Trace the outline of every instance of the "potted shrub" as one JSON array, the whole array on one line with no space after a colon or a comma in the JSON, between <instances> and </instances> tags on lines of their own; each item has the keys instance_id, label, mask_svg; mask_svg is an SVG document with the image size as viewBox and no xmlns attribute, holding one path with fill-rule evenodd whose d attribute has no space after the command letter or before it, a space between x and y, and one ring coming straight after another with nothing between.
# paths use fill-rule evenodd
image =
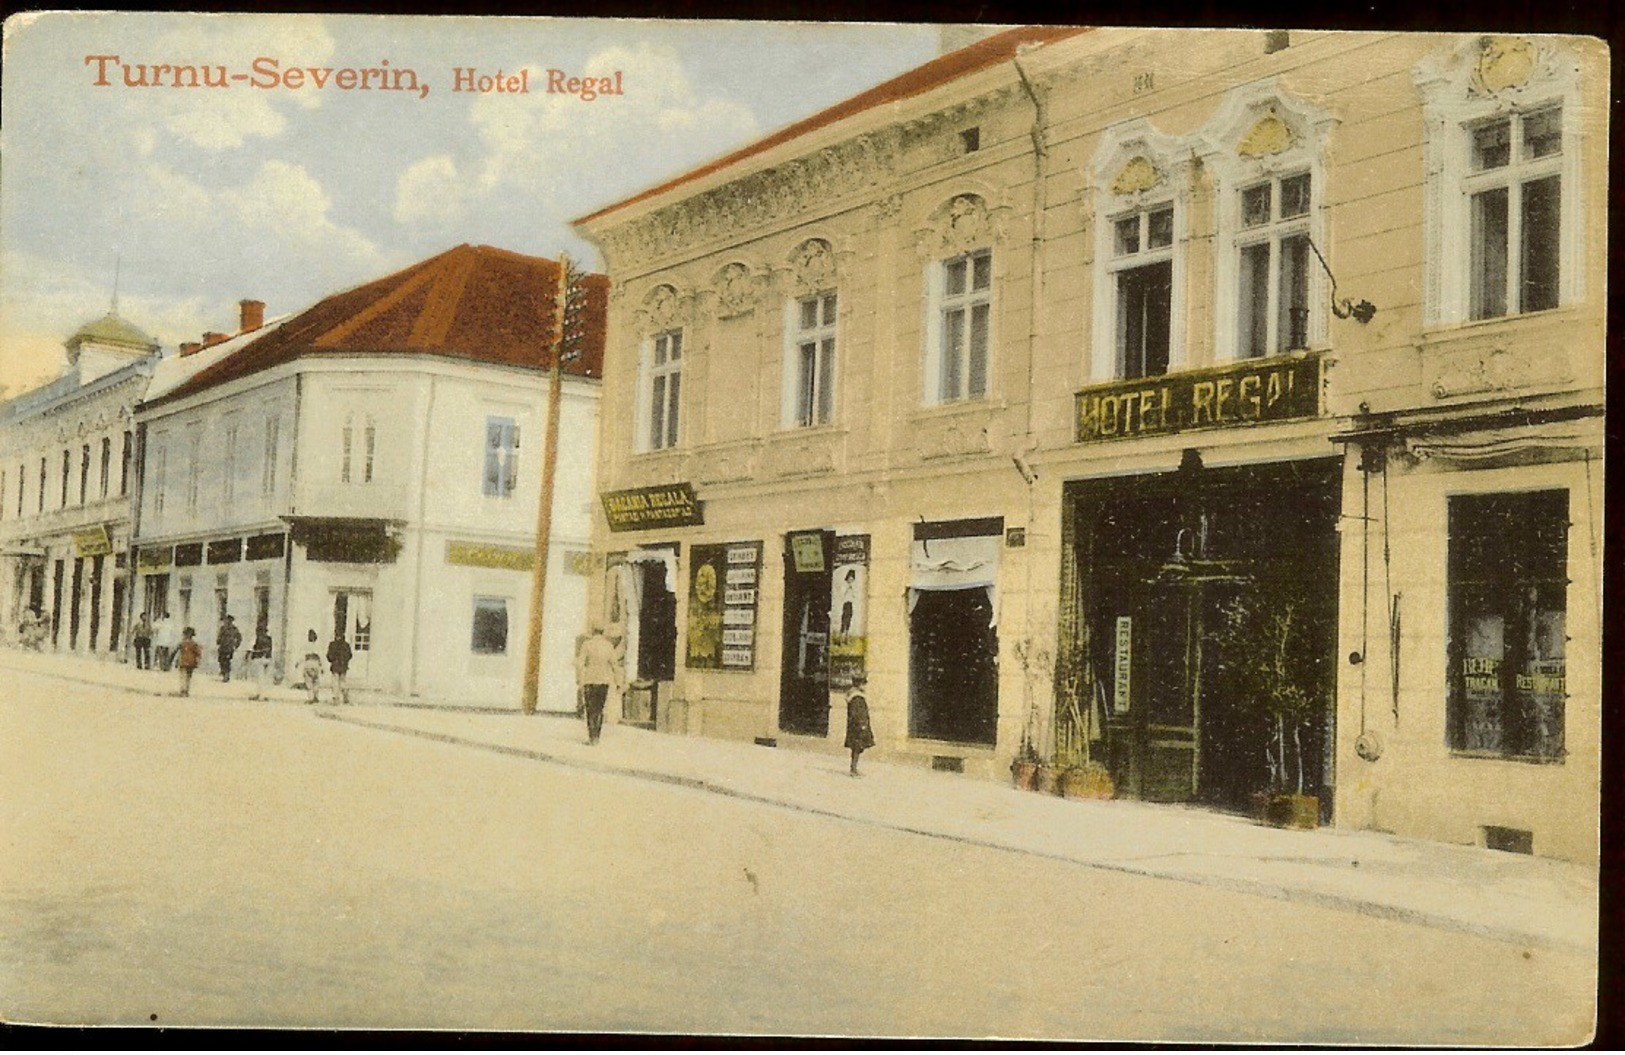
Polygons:
<instances>
[{"instance_id":1,"label":"potted shrub","mask_svg":"<svg viewBox=\"0 0 1625 1055\"><path fill-rule=\"evenodd\" d=\"M1011 765L1013 785L1017 790L1035 790L1037 775L1041 763L1036 750L1031 741L1024 738L1021 747Z\"/></svg>"},{"instance_id":2,"label":"potted shrub","mask_svg":"<svg viewBox=\"0 0 1625 1055\"><path fill-rule=\"evenodd\" d=\"M1067 798L1110 799L1114 797L1115 788L1109 770L1101 762L1087 761L1080 764L1067 767L1061 774L1061 792Z\"/></svg>"},{"instance_id":3,"label":"potted shrub","mask_svg":"<svg viewBox=\"0 0 1625 1055\"><path fill-rule=\"evenodd\" d=\"M1319 637L1308 609L1300 600L1287 595L1284 586L1255 585L1223 606L1215 639L1220 651L1220 665L1241 705L1252 708L1263 719L1267 737L1265 751L1265 787L1253 797L1262 822L1284 827L1313 828L1319 824L1319 799L1304 789L1304 732L1324 716L1326 701L1321 681L1323 659L1315 653Z\"/></svg>"}]
</instances>

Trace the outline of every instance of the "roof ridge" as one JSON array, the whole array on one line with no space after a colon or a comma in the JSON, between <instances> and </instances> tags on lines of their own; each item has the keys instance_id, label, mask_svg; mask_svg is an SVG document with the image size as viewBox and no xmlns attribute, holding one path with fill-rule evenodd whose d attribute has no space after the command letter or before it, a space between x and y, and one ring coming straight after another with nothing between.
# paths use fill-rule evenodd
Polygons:
<instances>
[{"instance_id":1,"label":"roof ridge","mask_svg":"<svg viewBox=\"0 0 1625 1055\"><path fill-rule=\"evenodd\" d=\"M463 244L402 271L417 269L419 273L404 280L396 287L338 325L310 339L308 344L313 348L332 347L364 325L396 306L423 285L436 279L436 265L445 257L471 247ZM356 288L356 292L370 285L386 282L403 272L397 272Z\"/></svg>"}]
</instances>

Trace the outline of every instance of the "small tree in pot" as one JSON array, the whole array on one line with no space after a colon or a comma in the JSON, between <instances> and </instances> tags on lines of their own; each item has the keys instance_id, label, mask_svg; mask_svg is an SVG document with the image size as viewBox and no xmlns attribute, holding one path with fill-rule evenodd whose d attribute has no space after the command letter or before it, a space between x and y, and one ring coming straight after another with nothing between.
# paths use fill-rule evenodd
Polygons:
<instances>
[{"instance_id":1,"label":"small tree in pot","mask_svg":"<svg viewBox=\"0 0 1625 1055\"><path fill-rule=\"evenodd\" d=\"M1283 586L1259 583L1223 605L1213 637L1220 651L1219 664L1240 704L1256 709L1266 723L1267 792L1263 819L1278 826L1311 827L1318 825L1319 797L1305 793L1304 733L1325 715L1326 695L1323 685L1323 657L1317 651L1322 635L1310 608Z\"/></svg>"}]
</instances>

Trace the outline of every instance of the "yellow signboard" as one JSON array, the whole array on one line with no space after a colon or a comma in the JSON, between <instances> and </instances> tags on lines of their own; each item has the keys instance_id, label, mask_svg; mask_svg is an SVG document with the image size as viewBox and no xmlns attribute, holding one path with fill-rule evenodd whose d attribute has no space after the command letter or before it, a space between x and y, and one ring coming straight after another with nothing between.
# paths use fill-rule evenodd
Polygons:
<instances>
[{"instance_id":1,"label":"yellow signboard","mask_svg":"<svg viewBox=\"0 0 1625 1055\"><path fill-rule=\"evenodd\" d=\"M451 540L447 542L446 560L448 564L529 572L534 567L535 553L531 548L494 545Z\"/></svg>"},{"instance_id":2,"label":"yellow signboard","mask_svg":"<svg viewBox=\"0 0 1625 1055\"><path fill-rule=\"evenodd\" d=\"M76 552L81 557L103 556L112 553L111 540L105 525L97 525L91 528L75 530L73 536Z\"/></svg>"}]
</instances>

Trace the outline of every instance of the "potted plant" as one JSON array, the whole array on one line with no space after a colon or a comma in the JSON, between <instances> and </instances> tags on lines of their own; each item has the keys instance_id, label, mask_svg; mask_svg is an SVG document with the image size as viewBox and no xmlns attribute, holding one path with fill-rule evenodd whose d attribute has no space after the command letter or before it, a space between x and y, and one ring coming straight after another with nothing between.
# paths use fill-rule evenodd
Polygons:
<instances>
[{"instance_id":1,"label":"potted plant","mask_svg":"<svg viewBox=\"0 0 1625 1055\"><path fill-rule=\"evenodd\" d=\"M1241 705L1253 708L1265 725L1266 786L1253 796L1261 821L1280 827L1313 828L1319 824L1319 798L1305 792L1304 732L1325 715L1325 692L1321 682L1323 659L1315 653L1320 636L1305 603L1289 595L1284 585L1256 584L1223 606L1215 638L1220 651L1220 666Z\"/></svg>"},{"instance_id":2,"label":"potted plant","mask_svg":"<svg viewBox=\"0 0 1625 1055\"><path fill-rule=\"evenodd\" d=\"M1017 790L1035 790L1036 780L1041 761L1035 748L1031 741L1024 737L1020 748L1011 765L1013 785Z\"/></svg>"},{"instance_id":3,"label":"potted plant","mask_svg":"<svg viewBox=\"0 0 1625 1055\"><path fill-rule=\"evenodd\" d=\"M1109 770L1102 763L1090 760L1067 767L1061 774L1061 793L1067 798L1110 799L1114 797L1115 789Z\"/></svg>"}]
</instances>

